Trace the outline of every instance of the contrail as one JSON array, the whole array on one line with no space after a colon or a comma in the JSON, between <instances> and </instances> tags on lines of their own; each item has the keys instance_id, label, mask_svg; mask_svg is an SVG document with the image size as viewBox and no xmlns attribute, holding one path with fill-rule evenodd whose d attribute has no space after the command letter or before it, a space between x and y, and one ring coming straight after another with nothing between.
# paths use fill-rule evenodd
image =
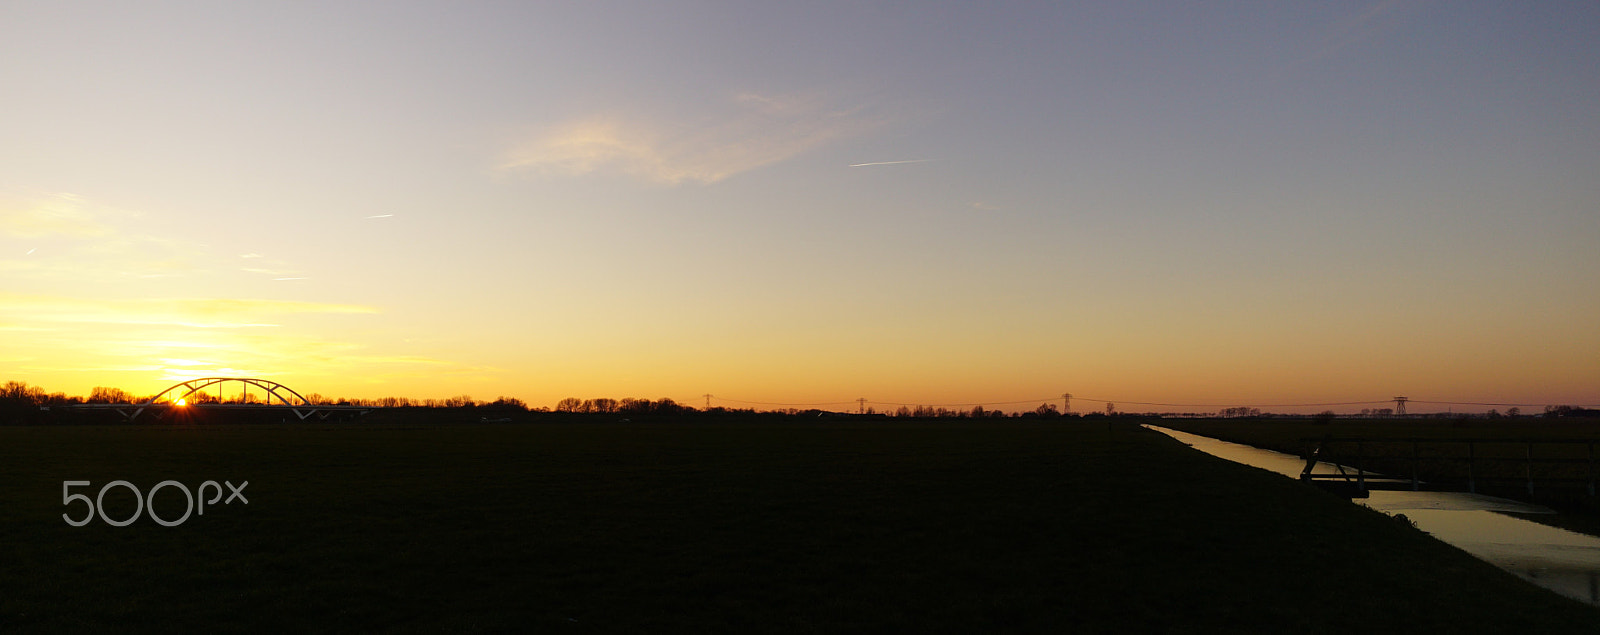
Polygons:
<instances>
[{"instance_id":1,"label":"contrail","mask_svg":"<svg viewBox=\"0 0 1600 635\"><path fill-rule=\"evenodd\" d=\"M364 217L367 219L388 218L393 216L393 214L384 214L382 215L375 215Z\"/></svg>"},{"instance_id":2,"label":"contrail","mask_svg":"<svg viewBox=\"0 0 1600 635\"><path fill-rule=\"evenodd\" d=\"M285 281L304 280L309 278L303 277L281 277L272 279L275 281Z\"/></svg>"},{"instance_id":3,"label":"contrail","mask_svg":"<svg viewBox=\"0 0 1600 635\"><path fill-rule=\"evenodd\" d=\"M27 255L31 255L35 252L37 248L32 248L34 249L30 249L27 253Z\"/></svg>"},{"instance_id":4,"label":"contrail","mask_svg":"<svg viewBox=\"0 0 1600 635\"><path fill-rule=\"evenodd\" d=\"M907 160L878 162L873 162L849 165L848 167L859 167L884 165L907 164L935 161L931 159L918 159L916 160Z\"/></svg>"}]
</instances>

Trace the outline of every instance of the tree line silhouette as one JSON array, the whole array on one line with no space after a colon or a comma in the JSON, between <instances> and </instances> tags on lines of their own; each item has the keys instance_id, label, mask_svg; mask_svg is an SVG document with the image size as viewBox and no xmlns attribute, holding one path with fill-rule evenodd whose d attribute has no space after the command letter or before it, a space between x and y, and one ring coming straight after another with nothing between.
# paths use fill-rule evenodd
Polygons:
<instances>
[{"instance_id":1,"label":"tree line silhouette","mask_svg":"<svg viewBox=\"0 0 1600 635\"><path fill-rule=\"evenodd\" d=\"M1097 417L1117 416L1250 417L1283 416L1248 407L1224 408L1216 413L1061 413L1054 403L1043 403L1031 410L1007 411L976 406L966 409L919 405L902 405L892 411L880 412L870 406L853 413L787 407L764 410L715 406L701 409L666 398L655 400L635 398L602 398L582 399L570 397L561 400L553 407L530 407L522 399L502 396L492 401L475 400L469 395L421 399L398 397L333 399L312 392L304 397L313 405L342 405L394 409L440 409L481 411L488 418L524 413L560 413L564 415L616 415L641 416L721 415L858 416L881 418L930 418L961 419ZM6 421L19 420L26 413L38 414L43 408L86 404L140 404L149 401L153 396L139 396L115 387L94 387L87 397L71 396L13 380L0 385L0 411ZM198 391L187 395L186 402L194 405L211 404L265 403L265 395L242 392L238 395L221 396ZM1542 416L1547 418L1600 417L1600 410L1567 405L1545 407ZM1490 418L1535 416L1512 408L1503 414L1493 410L1483 415ZM1363 409L1359 416L1392 417L1392 409ZM1334 414L1329 411L1316 416L1332 418ZM1413 417L1465 416L1440 414Z\"/></svg>"}]
</instances>

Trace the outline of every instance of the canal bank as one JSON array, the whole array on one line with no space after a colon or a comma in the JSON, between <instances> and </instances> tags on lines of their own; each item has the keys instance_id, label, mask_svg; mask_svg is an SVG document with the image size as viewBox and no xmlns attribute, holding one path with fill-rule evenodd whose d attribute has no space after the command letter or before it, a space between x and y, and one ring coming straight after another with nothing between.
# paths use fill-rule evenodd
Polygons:
<instances>
[{"instance_id":1,"label":"canal bank","mask_svg":"<svg viewBox=\"0 0 1600 635\"><path fill-rule=\"evenodd\" d=\"M1600 606L1600 538L1565 530L1505 515L1509 513L1528 514L1555 514L1553 510L1540 506L1501 498L1458 492L1373 491L1368 499L1355 499L1357 503L1394 516L1403 515L1428 534L1543 588L1592 605ZM1300 457L1156 426L1145 426L1209 454L1297 479L1306 464ZM1326 463L1315 466L1318 473L1333 473L1337 468Z\"/></svg>"}]
</instances>

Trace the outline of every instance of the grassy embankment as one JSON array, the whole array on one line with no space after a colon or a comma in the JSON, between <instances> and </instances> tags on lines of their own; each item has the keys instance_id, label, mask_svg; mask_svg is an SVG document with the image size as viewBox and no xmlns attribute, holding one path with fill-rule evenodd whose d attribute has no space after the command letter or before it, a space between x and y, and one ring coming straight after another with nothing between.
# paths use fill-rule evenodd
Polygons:
<instances>
[{"instance_id":1,"label":"grassy embankment","mask_svg":"<svg viewBox=\"0 0 1600 635\"><path fill-rule=\"evenodd\" d=\"M1593 632L1600 612L1548 593L1383 516L1281 477L1206 456L1150 431L1101 423L1012 422L436 425L142 426L0 427L0 631L551 631L920 631ZM104 483L119 478L148 490L159 481L248 480L248 504L218 505L172 529L143 518L129 527L68 527L60 514L83 515L83 505L62 507L62 480ZM114 520L132 514L131 494L113 489L105 501ZM165 519L182 515L183 496L164 489L156 504Z\"/></svg>"}]
</instances>

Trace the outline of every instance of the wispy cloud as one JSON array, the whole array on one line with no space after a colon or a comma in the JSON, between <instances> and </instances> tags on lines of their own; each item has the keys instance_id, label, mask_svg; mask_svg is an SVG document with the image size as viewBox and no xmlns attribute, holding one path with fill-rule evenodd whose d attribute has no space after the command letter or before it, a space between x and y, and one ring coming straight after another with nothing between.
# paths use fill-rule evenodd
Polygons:
<instances>
[{"instance_id":1,"label":"wispy cloud","mask_svg":"<svg viewBox=\"0 0 1600 635\"><path fill-rule=\"evenodd\" d=\"M30 248L23 258L0 259L0 274L38 279L54 279L62 282L101 281L112 278L163 278L194 274L199 268L198 262L204 250L198 245L175 238L155 235L137 228L142 214L101 204L73 194L59 193L18 196L3 192L0 196L0 237L38 241L41 245Z\"/></svg>"},{"instance_id":2,"label":"wispy cloud","mask_svg":"<svg viewBox=\"0 0 1600 635\"><path fill-rule=\"evenodd\" d=\"M0 294L0 314L18 323L33 326L67 323L86 323L178 326L192 328L257 328L278 326L269 320L276 316L309 313L377 313L376 309L364 306L278 300L234 299L161 299L111 300Z\"/></svg>"},{"instance_id":3,"label":"wispy cloud","mask_svg":"<svg viewBox=\"0 0 1600 635\"><path fill-rule=\"evenodd\" d=\"M730 115L697 124L661 124L645 118L622 115L595 115L575 119L542 131L512 148L498 167L505 171L570 176L613 170L659 184L714 183L743 172L780 162L835 140L864 133L878 125L859 109L840 109L814 97L743 94L732 100Z\"/></svg>"},{"instance_id":4,"label":"wispy cloud","mask_svg":"<svg viewBox=\"0 0 1600 635\"><path fill-rule=\"evenodd\" d=\"M189 299L172 301L154 301L164 303L173 302L195 312L228 313L255 312L280 314L297 313L378 313L377 308L355 305L282 300L240 299Z\"/></svg>"},{"instance_id":5,"label":"wispy cloud","mask_svg":"<svg viewBox=\"0 0 1600 635\"><path fill-rule=\"evenodd\" d=\"M81 197L67 193L56 193L24 201L8 200L0 201L0 233L21 238L39 238L53 236L63 236L84 238L105 236L113 233L113 228L101 219L108 213L119 213L104 208L96 209L91 206Z\"/></svg>"},{"instance_id":6,"label":"wispy cloud","mask_svg":"<svg viewBox=\"0 0 1600 635\"><path fill-rule=\"evenodd\" d=\"M420 355L379 354L363 343L297 336L277 330L195 330L140 326L136 328L106 330L96 327L89 338L86 332L58 333L41 342L50 355L21 356L0 360L25 373L64 373L90 375L96 383L118 383L117 375L128 376L122 381L145 386L137 389L157 390L156 381L165 384L206 376L295 377L289 382L299 389L312 390L334 378L345 384L353 377L378 386L397 379L434 378L442 376L488 376L498 370Z\"/></svg>"},{"instance_id":7,"label":"wispy cloud","mask_svg":"<svg viewBox=\"0 0 1600 635\"><path fill-rule=\"evenodd\" d=\"M1330 27L1322 39L1320 48L1312 55L1311 59L1324 59L1342 50L1376 38L1382 33L1403 24L1407 17L1404 13L1420 4L1419 0L1382 0L1371 5L1362 11L1337 22Z\"/></svg>"},{"instance_id":8,"label":"wispy cloud","mask_svg":"<svg viewBox=\"0 0 1600 635\"><path fill-rule=\"evenodd\" d=\"M891 165L908 164L923 163L933 161L935 159L915 159L911 160L904 160L862 163L849 165L848 167L857 167L878 166Z\"/></svg>"},{"instance_id":9,"label":"wispy cloud","mask_svg":"<svg viewBox=\"0 0 1600 635\"><path fill-rule=\"evenodd\" d=\"M240 255L241 258L250 260L250 266L240 267L240 270L249 273L270 276L273 281L290 280L300 280L309 279L302 275L303 271L289 267L288 263L275 259L270 259L255 253Z\"/></svg>"},{"instance_id":10,"label":"wispy cloud","mask_svg":"<svg viewBox=\"0 0 1600 635\"><path fill-rule=\"evenodd\" d=\"M374 308L356 305L261 299L218 299L192 298L136 300L93 299L0 293L0 330L28 331L6 352L26 359L8 366L20 373L92 375L94 382L144 382L201 376L264 376L291 371L336 377L362 371L364 345L308 337L305 330L286 323L295 315L376 313ZM385 370L413 368L410 364L391 363L380 365Z\"/></svg>"}]
</instances>

